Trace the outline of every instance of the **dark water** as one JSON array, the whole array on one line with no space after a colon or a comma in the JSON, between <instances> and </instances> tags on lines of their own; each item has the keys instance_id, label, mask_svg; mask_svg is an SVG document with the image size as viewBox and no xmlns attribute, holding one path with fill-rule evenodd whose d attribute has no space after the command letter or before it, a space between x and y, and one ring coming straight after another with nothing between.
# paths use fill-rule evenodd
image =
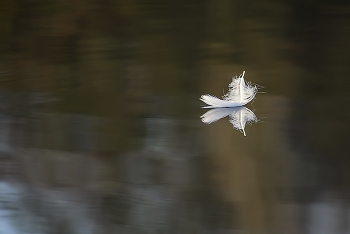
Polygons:
<instances>
[{"instance_id":1,"label":"dark water","mask_svg":"<svg viewBox=\"0 0 350 234\"><path fill-rule=\"evenodd\" d=\"M347 233L350 229L349 189L350 183L349 136L349 94L348 90L350 70L350 6L348 1L291 1L165 0L119 1L1 0L0 8L0 233L308 233ZM232 77L246 71L245 80L261 85L255 101L245 106L255 113L259 121L245 127L245 135L233 128L227 117L209 125L202 123L200 116L207 112L199 98L203 94L223 96Z\"/></svg>"}]
</instances>

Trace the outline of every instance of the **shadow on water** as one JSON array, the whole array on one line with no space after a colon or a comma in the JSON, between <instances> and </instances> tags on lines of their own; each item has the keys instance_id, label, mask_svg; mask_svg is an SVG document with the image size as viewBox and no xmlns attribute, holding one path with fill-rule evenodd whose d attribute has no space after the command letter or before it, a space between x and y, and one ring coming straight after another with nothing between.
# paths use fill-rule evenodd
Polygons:
<instances>
[{"instance_id":1,"label":"shadow on water","mask_svg":"<svg viewBox=\"0 0 350 234\"><path fill-rule=\"evenodd\" d=\"M208 124L210 124L228 116L229 116L229 120L231 124L232 124L234 129L236 129L240 131L246 136L245 129L246 124L250 124L258 121L258 120L254 113L249 109L245 107L236 107L234 108L216 108L208 111L204 114L201 117L202 122Z\"/></svg>"}]
</instances>

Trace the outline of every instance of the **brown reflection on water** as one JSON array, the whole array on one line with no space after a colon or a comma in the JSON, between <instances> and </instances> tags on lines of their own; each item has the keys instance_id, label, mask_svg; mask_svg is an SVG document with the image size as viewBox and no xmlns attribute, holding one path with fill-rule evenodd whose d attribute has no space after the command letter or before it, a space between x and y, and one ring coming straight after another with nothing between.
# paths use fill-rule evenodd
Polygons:
<instances>
[{"instance_id":1,"label":"brown reflection on water","mask_svg":"<svg viewBox=\"0 0 350 234\"><path fill-rule=\"evenodd\" d=\"M291 151L287 145L284 127L288 117L288 111L290 108L287 100L277 96L272 96L266 95L258 100L254 105L259 107L257 113L261 115L261 119L260 123L246 127L247 137L244 137L234 130L228 121L220 121L207 127L206 132L209 137L208 142L209 159L213 169L211 175L224 199L233 203L240 215L238 226L243 230L249 230L255 233L261 230L269 230L273 229L282 232L300 231L295 224L299 211L292 211L288 207L291 197L285 198L280 191L286 192L286 196L290 196L290 184L292 180L290 173L291 168L290 161L294 161L290 157ZM280 212L289 217L280 221Z\"/></svg>"}]
</instances>

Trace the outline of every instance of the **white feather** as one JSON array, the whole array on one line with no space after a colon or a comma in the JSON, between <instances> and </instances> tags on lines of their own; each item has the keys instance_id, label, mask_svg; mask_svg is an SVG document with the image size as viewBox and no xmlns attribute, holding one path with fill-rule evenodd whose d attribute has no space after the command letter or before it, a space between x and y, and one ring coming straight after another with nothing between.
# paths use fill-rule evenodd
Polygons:
<instances>
[{"instance_id":1,"label":"white feather","mask_svg":"<svg viewBox=\"0 0 350 234\"><path fill-rule=\"evenodd\" d=\"M258 121L256 115L250 109L240 106L242 107L228 108L218 108L207 111L206 113L201 116L201 119L203 123L210 124L217 121L222 118L229 116L229 120L233 127L234 128L240 131L246 136L245 129L246 124L250 124Z\"/></svg>"},{"instance_id":2,"label":"white feather","mask_svg":"<svg viewBox=\"0 0 350 234\"><path fill-rule=\"evenodd\" d=\"M229 89L228 93L223 96L223 100L216 97L208 94L201 96L200 100L209 105L202 108L210 108L231 107L235 107L242 106L248 103L253 100L257 92L257 87L248 82L244 81L245 70L243 73L238 77L236 76L232 78L232 82L229 85Z\"/></svg>"}]
</instances>

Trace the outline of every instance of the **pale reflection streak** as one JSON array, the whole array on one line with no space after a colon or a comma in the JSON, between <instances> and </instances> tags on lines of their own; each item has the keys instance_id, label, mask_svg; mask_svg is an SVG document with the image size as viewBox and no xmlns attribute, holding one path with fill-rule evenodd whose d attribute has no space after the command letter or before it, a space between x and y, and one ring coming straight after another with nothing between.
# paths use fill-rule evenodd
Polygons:
<instances>
[{"instance_id":1,"label":"pale reflection streak","mask_svg":"<svg viewBox=\"0 0 350 234\"><path fill-rule=\"evenodd\" d=\"M229 116L229 120L235 129L241 131L246 137L245 128L246 124L256 123L258 120L255 114L249 109L243 106L239 107L229 108L219 108L211 109L201 116L201 120L203 123L210 124L217 121L222 118Z\"/></svg>"}]
</instances>

